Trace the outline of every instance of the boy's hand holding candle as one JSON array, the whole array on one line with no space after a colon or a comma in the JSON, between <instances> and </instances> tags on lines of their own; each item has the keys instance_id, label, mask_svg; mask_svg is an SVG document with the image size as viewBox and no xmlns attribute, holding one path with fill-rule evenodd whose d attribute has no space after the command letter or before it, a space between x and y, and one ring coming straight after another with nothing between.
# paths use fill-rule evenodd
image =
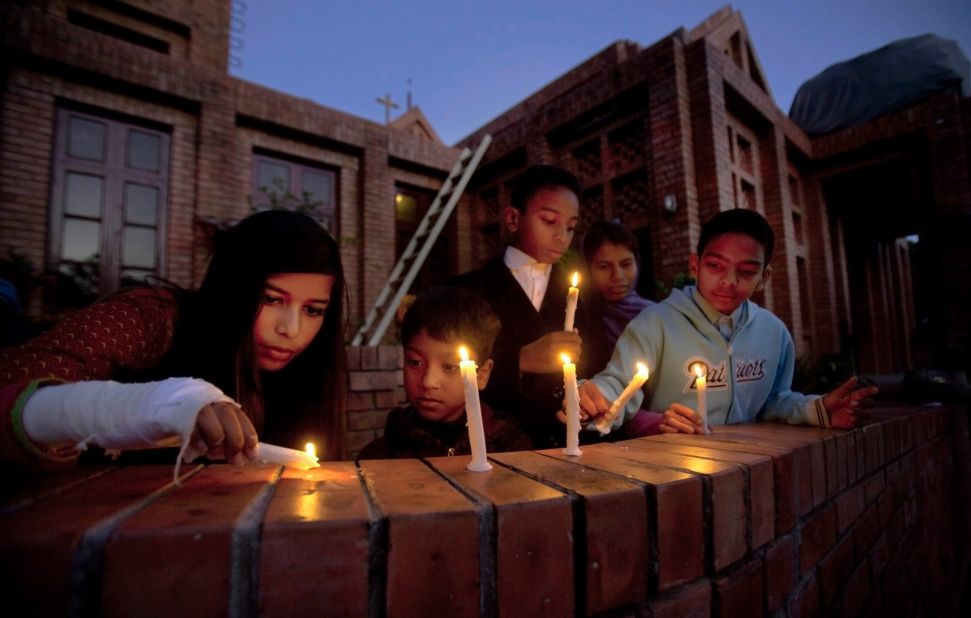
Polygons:
<instances>
[{"instance_id":1,"label":"boy's hand holding candle","mask_svg":"<svg viewBox=\"0 0 971 618\"><path fill-rule=\"evenodd\" d=\"M707 416L707 365L702 362L696 362L689 366L687 370L695 376L693 386L696 392L697 402L696 411L679 403L673 403L664 411L662 420L658 428L663 433L674 433L705 434L710 433Z\"/></svg>"},{"instance_id":2,"label":"boy's hand holding candle","mask_svg":"<svg viewBox=\"0 0 971 618\"><path fill-rule=\"evenodd\" d=\"M595 425L601 435L605 435L609 433L613 422L624 408L632 396L642 387L649 377L649 371L646 365L641 362L637 362L637 371L620 396L612 403L608 412L596 420Z\"/></svg>"},{"instance_id":3,"label":"boy's hand holding candle","mask_svg":"<svg viewBox=\"0 0 971 618\"><path fill-rule=\"evenodd\" d=\"M551 373L561 371L562 367L561 355L565 353L575 360L581 356L582 339L577 332L553 331L522 347L520 351L519 366L520 373Z\"/></svg>"}]
</instances>

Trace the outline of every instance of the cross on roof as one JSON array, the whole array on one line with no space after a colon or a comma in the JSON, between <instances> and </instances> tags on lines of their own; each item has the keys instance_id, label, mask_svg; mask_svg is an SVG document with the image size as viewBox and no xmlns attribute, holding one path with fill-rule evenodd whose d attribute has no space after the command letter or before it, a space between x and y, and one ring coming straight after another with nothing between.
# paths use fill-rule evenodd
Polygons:
<instances>
[{"instance_id":1,"label":"cross on roof","mask_svg":"<svg viewBox=\"0 0 971 618\"><path fill-rule=\"evenodd\" d=\"M390 94L386 93L383 98L377 98L376 101L381 105L385 107L385 124L390 124L390 118L391 110L400 108L400 106L391 99Z\"/></svg>"}]
</instances>

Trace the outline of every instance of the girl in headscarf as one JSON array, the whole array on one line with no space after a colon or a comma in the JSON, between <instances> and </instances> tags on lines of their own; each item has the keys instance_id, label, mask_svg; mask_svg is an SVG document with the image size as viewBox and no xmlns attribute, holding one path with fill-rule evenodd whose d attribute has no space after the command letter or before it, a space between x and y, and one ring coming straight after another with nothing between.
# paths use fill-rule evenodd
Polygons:
<instances>
[{"instance_id":1,"label":"girl in headscarf","mask_svg":"<svg viewBox=\"0 0 971 618\"><path fill-rule=\"evenodd\" d=\"M7 461L28 459L28 454L68 459L90 443L109 449L151 445L174 433L180 438L184 460L203 454L238 464L257 458L257 439L299 449L307 440L317 443L323 459L339 459L344 400L345 357L343 335L344 280L338 244L317 222L298 212L271 210L253 214L217 237L213 255L201 287L193 292L172 286L126 289L69 316L49 331L17 347L0 350L0 457Z\"/></svg>"},{"instance_id":2,"label":"girl in headscarf","mask_svg":"<svg viewBox=\"0 0 971 618\"><path fill-rule=\"evenodd\" d=\"M606 358L610 358L617 340L630 321L653 302L638 295L636 290L639 268L639 250L636 238L625 226L612 221L598 221L587 230L582 243L582 250L593 287L598 297L597 305L601 312L608 349ZM622 437L633 437L655 433L662 417L659 413L642 410L625 424Z\"/></svg>"}]
</instances>

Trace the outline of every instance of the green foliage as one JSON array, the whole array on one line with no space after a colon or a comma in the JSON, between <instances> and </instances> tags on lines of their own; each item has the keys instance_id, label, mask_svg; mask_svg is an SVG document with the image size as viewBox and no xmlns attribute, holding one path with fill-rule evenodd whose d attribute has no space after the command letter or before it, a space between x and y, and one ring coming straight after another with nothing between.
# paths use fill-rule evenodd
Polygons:
<instances>
[{"instance_id":1,"label":"green foliage","mask_svg":"<svg viewBox=\"0 0 971 618\"><path fill-rule=\"evenodd\" d=\"M0 278L10 282L16 290L19 297L22 301L28 297L29 291L39 283L36 273L36 268L28 259L15 248L9 246L5 257L0 257Z\"/></svg>"},{"instance_id":2,"label":"green foliage","mask_svg":"<svg viewBox=\"0 0 971 618\"><path fill-rule=\"evenodd\" d=\"M657 292L656 298L661 299L666 298L673 289L682 289L688 285L693 285L696 281L691 275L683 271L676 273L670 285L659 279L655 280L655 285Z\"/></svg>"},{"instance_id":3,"label":"green foliage","mask_svg":"<svg viewBox=\"0 0 971 618\"><path fill-rule=\"evenodd\" d=\"M695 278L689 274L682 271L676 274L673 281L672 285L674 288L681 289L689 285L694 285L696 282Z\"/></svg>"},{"instance_id":4,"label":"green foliage","mask_svg":"<svg viewBox=\"0 0 971 618\"><path fill-rule=\"evenodd\" d=\"M84 262L64 263L54 274L53 280L45 286L46 305L52 313L50 317L56 319L63 315L66 310L84 307L97 300L100 294L100 257L96 253Z\"/></svg>"},{"instance_id":5,"label":"green foliage","mask_svg":"<svg viewBox=\"0 0 971 618\"><path fill-rule=\"evenodd\" d=\"M576 271L583 271L582 260L579 252L570 246L557 262L557 265L565 271L571 274Z\"/></svg>"},{"instance_id":6,"label":"green foliage","mask_svg":"<svg viewBox=\"0 0 971 618\"><path fill-rule=\"evenodd\" d=\"M324 204L322 200L313 201L311 192L305 191L299 196L293 194L289 189L285 187L282 179L277 178L272 181L272 186L261 185L259 190L269 197L269 208L276 210L293 210L309 216L318 222L326 229L330 229L330 219L322 213L321 208ZM251 210L255 212L262 208L253 203L252 197L249 198Z\"/></svg>"},{"instance_id":7,"label":"green foliage","mask_svg":"<svg viewBox=\"0 0 971 618\"><path fill-rule=\"evenodd\" d=\"M359 247L363 244L362 240L360 236L353 235L342 235L337 238L339 245L343 248Z\"/></svg>"},{"instance_id":8,"label":"green foliage","mask_svg":"<svg viewBox=\"0 0 971 618\"><path fill-rule=\"evenodd\" d=\"M848 355L835 353L821 356L814 365L804 357L797 358L794 374L792 387L794 391L810 394L826 394L856 374L855 362Z\"/></svg>"}]
</instances>

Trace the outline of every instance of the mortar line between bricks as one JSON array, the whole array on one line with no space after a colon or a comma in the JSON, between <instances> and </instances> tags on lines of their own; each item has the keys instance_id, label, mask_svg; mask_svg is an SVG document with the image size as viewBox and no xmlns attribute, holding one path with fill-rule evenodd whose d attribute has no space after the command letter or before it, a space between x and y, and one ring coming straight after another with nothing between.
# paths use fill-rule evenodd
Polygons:
<instances>
[{"instance_id":1,"label":"mortar line between bricks","mask_svg":"<svg viewBox=\"0 0 971 618\"><path fill-rule=\"evenodd\" d=\"M69 616L101 615L100 603L104 552L110 536L124 521L180 486L181 482L199 473L205 467L200 465L180 476L178 480L170 482L134 503L112 515L102 519L91 526L84 532L79 540L72 557L71 572L71 586ZM82 479L87 480L103 475L103 473ZM104 472L106 473L117 469L115 468ZM75 486L79 483L73 483L69 486Z\"/></svg>"},{"instance_id":2,"label":"mortar line between bricks","mask_svg":"<svg viewBox=\"0 0 971 618\"><path fill-rule=\"evenodd\" d=\"M751 481L751 469L749 465L738 464L742 470L743 476L743 502L746 513L746 532L747 554L752 555L755 550L753 523L754 515L753 508L753 499ZM773 525L772 538L775 538L775 529ZM767 544L770 540L763 542L763 545Z\"/></svg>"},{"instance_id":3,"label":"mortar line between bricks","mask_svg":"<svg viewBox=\"0 0 971 618\"><path fill-rule=\"evenodd\" d=\"M575 491L551 481L539 477L529 472L498 461L493 462L518 474L564 494L570 502L570 506L572 519L574 571L574 615L578 617L586 616L588 586L587 575L588 551L587 544L586 499Z\"/></svg>"},{"instance_id":4,"label":"mortar line between bricks","mask_svg":"<svg viewBox=\"0 0 971 618\"><path fill-rule=\"evenodd\" d=\"M716 456L694 455L686 455L688 456L711 461L715 461L738 468L741 472L743 476L743 505L745 509L745 517L746 555L751 555L755 551L753 535L753 513L751 483L751 470L749 465L742 463L721 459ZM675 468L676 469L695 474L701 474L707 477L704 473L693 472L687 469ZM773 540L775 537L775 526L773 526ZM713 505L712 507L712 517L713 515Z\"/></svg>"},{"instance_id":5,"label":"mortar line between bricks","mask_svg":"<svg viewBox=\"0 0 971 618\"><path fill-rule=\"evenodd\" d=\"M284 468L280 466L243 510L234 522L231 538L229 571L230 579L228 606L230 618L239 618L258 615L258 599L260 536L263 519L278 485Z\"/></svg>"},{"instance_id":6,"label":"mortar line between bricks","mask_svg":"<svg viewBox=\"0 0 971 618\"><path fill-rule=\"evenodd\" d=\"M660 588L660 531L658 511L659 503L656 486L644 484L644 492L647 503L648 512L647 523L647 537L649 545L649 553L650 567L647 571L647 589L651 595L656 595Z\"/></svg>"},{"instance_id":7,"label":"mortar line between bricks","mask_svg":"<svg viewBox=\"0 0 971 618\"><path fill-rule=\"evenodd\" d=\"M783 500L792 500L793 492L797 497L799 493L799 475L796 467L794 453L789 453L791 472L790 479L793 485L787 488L788 492L782 491L781 479L784 478L783 469L784 465L782 460L785 455L777 457L771 456L773 477L772 484L774 512L773 517L773 537L770 541L780 538L782 525ZM796 504L792 504L792 514L793 524L787 533L795 529L798 521Z\"/></svg>"},{"instance_id":8,"label":"mortar line between bricks","mask_svg":"<svg viewBox=\"0 0 971 618\"><path fill-rule=\"evenodd\" d=\"M695 475L700 477L703 489L702 497L703 525L704 529L706 572L709 568L712 575L716 574L718 570L715 565L714 513L712 479L707 475L695 473Z\"/></svg>"},{"instance_id":9,"label":"mortar line between bricks","mask_svg":"<svg viewBox=\"0 0 971 618\"><path fill-rule=\"evenodd\" d=\"M587 564L589 560L587 542L587 524L585 514L585 501L580 499L578 495L567 495L570 501L573 520L574 591L574 615L580 618L586 616L588 583L587 578Z\"/></svg>"},{"instance_id":10,"label":"mortar line between bricks","mask_svg":"<svg viewBox=\"0 0 971 618\"><path fill-rule=\"evenodd\" d=\"M647 521L648 563L645 575L647 579L645 587L649 594L656 594L659 587L660 563L659 536L657 516L658 509L657 494L657 487L653 484L610 471L596 468L597 472L603 474L618 478L641 488L647 502ZM496 462L536 481L565 493L570 497L576 493L572 490L559 485L554 482L540 478L528 472L502 463ZM556 457L543 453L535 453L556 461L563 461ZM585 503L585 498L576 494L579 499ZM586 590L587 583L584 581L584 590ZM584 577L587 572L584 567Z\"/></svg>"},{"instance_id":11,"label":"mortar line between bricks","mask_svg":"<svg viewBox=\"0 0 971 618\"><path fill-rule=\"evenodd\" d=\"M705 572L710 575L718 573L718 569L715 565L714 513L713 496L713 488L714 482L709 474L674 465L667 465L650 463L649 466L669 470L673 470L699 478L702 484L702 494L703 532L705 540Z\"/></svg>"},{"instance_id":12,"label":"mortar line between bricks","mask_svg":"<svg viewBox=\"0 0 971 618\"><path fill-rule=\"evenodd\" d=\"M438 470L425 459L419 460L457 491L475 504L479 522L479 549L480 559L479 563L480 583L480 616L498 616L498 589L496 584L498 579L498 516L496 507L488 498L477 493L473 489L466 488Z\"/></svg>"},{"instance_id":13,"label":"mortar line between bricks","mask_svg":"<svg viewBox=\"0 0 971 618\"><path fill-rule=\"evenodd\" d=\"M387 603L388 552L389 534L388 529L389 525L387 516L376 502L366 478L362 473L359 460L355 465L359 482L362 488L369 516L368 539L368 618L385 618Z\"/></svg>"},{"instance_id":14,"label":"mortar line between bricks","mask_svg":"<svg viewBox=\"0 0 971 618\"><path fill-rule=\"evenodd\" d=\"M63 485L55 487L24 499L20 501L0 508L0 515L7 515L21 509L35 504L45 499L65 492L77 486L109 473L114 472L120 468L115 467L97 471L85 477Z\"/></svg>"}]
</instances>

